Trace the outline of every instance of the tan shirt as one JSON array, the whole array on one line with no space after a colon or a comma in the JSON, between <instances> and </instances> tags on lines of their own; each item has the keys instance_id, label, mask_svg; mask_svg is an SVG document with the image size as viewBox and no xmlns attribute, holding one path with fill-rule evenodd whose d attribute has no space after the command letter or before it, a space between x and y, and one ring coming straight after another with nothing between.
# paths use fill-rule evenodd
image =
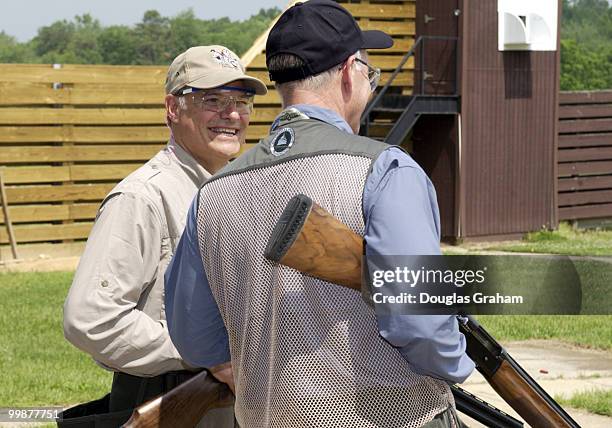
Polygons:
<instances>
[{"instance_id":1,"label":"tan shirt","mask_svg":"<svg viewBox=\"0 0 612 428\"><path fill-rule=\"evenodd\" d=\"M165 372L187 368L171 341L166 325L164 305L164 274L184 228L189 207L198 189L211 175L179 146L171 140L166 148L116 186L103 201L64 305L64 332L66 339L78 348L88 353L103 367L139 376L154 376Z\"/></svg>"}]
</instances>

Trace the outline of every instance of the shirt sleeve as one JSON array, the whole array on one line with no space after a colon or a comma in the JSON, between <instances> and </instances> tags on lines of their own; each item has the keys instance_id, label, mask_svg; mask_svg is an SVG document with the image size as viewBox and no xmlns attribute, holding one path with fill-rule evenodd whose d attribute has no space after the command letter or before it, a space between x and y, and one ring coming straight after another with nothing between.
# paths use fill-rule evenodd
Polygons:
<instances>
[{"instance_id":1,"label":"shirt sleeve","mask_svg":"<svg viewBox=\"0 0 612 428\"><path fill-rule=\"evenodd\" d=\"M197 227L198 196L196 196L189 211L186 227L181 238L174 256L165 274L165 286L166 312L170 334L179 352L186 362L194 366L210 368L230 360L228 336L217 305L212 294L206 275L199 249Z\"/></svg>"},{"instance_id":2,"label":"shirt sleeve","mask_svg":"<svg viewBox=\"0 0 612 428\"><path fill-rule=\"evenodd\" d=\"M162 228L161 217L149 200L141 195L121 192L105 202L99 213L89 237L64 305L64 333L66 338L78 348L90 354L96 361L111 369L139 376L154 376L168 371L186 368L172 343L164 322L152 318L136 307L149 291L148 287L156 281L159 267L162 242Z\"/></svg>"},{"instance_id":3,"label":"shirt sleeve","mask_svg":"<svg viewBox=\"0 0 612 428\"><path fill-rule=\"evenodd\" d=\"M363 204L365 228L366 255L441 255L439 214L435 190L430 180L414 160L397 148L386 149L377 159L364 187ZM392 315L376 316L380 335L396 348L411 365L416 372L453 382L462 382L473 372L474 364L465 353L466 345L465 338L460 331L455 316L439 315Z\"/></svg>"}]
</instances>

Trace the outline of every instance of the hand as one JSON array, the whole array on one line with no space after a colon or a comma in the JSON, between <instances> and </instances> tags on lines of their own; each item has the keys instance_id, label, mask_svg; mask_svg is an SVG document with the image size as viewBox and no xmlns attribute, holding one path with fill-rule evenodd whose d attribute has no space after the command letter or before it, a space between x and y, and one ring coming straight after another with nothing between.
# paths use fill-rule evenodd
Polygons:
<instances>
[{"instance_id":1,"label":"hand","mask_svg":"<svg viewBox=\"0 0 612 428\"><path fill-rule=\"evenodd\" d=\"M232 368L231 361L220 364L209 369L209 372L218 380L228 385L231 391L235 394L235 387Z\"/></svg>"}]
</instances>

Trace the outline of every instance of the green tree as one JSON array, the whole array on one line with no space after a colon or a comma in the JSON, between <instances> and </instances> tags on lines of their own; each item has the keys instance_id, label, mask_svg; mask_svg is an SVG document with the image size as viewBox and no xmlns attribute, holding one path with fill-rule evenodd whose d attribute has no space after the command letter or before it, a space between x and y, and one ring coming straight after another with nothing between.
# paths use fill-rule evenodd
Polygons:
<instances>
[{"instance_id":1,"label":"green tree","mask_svg":"<svg viewBox=\"0 0 612 428\"><path fill-rule=\"evenodd\" d=\"M562 90L592 90L612 88L612 8L607 0L563 0L563 8L561 30L561 78L560 85Z\"/></svg>"},{"instance_id":2,"label":"green tree","mask_svg":"<svg viewBox=\"0 0 612 428\"><path fill-rule=\"evenodd\" d=\"M78 63L89 64L150 64L167 65L177 55L191 46L217 44L227 46L239 55L244 53L280 12L277 8L261 9L258 13L243 21L233 21L228 18L204 20L197 18L191 9L182 12L171 18L163 17L156 9L145 12L142 21L131 27L122 25L102 27L99 22L88 14L77 16L72 20L61 20L40 28L36 36L30 42L20 43L10 36L0 32L0 62Z\"/></svg>"},{"instance_id":3,"label":"green tree","mask_svg":"<svg viewBox=\"0 0 612 428\"><path fill-rule=\"evenodd\" d=\"M131 29L125 26L112 26L104 29L98 37L99 50L102 56L101 62L105 64L132 64L138 52L137 41Z\"/></svg>"},{"instance_id":4,"label":"green tree","mask_svg":"<svg viewBox=\"0 0 612 428\"><path fill-rule=\"evenodd\" d=\"M32 41L39 62L46 63L100 63L102 58L97 45L97 39L102 30L99 21L92 18L90 14L86 14L81 16L76 16L74 22L64 20L56 22L48 26L40 28L37 35Z\"/></svg>"},{"instance_id":5,"label":"green tree","mask_svg":"<svg viewBox=\"0 0 612 428\"><path fill-rule=\"evenodd\" d=\"M142 22L137 24L134 32L134 36L137 41L137 52L134 61L137 64L164 64L169 63L172 59L172 55L170 45L170 28L169 19L161 16L157 10L148 10L144 15Z\"/></svg>"},{"instance_id":6,"label":"green tree","mask_svg":"<svg viewBox=\"0 0 612 428\"><path fill-rule=\"evenodd\" d=\"M561 71L560 84L561 90L595 90L612 88L612 46L598 50L590 50L582 48L575 40L561 40Z\"/></svg>"},{"instance_id":7,"label":"green tree","mask_svg":"<svg viewBox=\"0 0 612 428\"><path fill-rule=\"evenodd\" d=\"M57 21L48 26L45 26L39 29L37 35L33 40L35 51L38 56L42 56L54 52L58 54L62 54L66 52L75 31L75 27L74 23L63 20L61 21Z\"/></svg>"},{"instance_id":8,"label":"green tree","mask_svg":"<svg viewBox=\"0 0 612 428\"><path fill-rule=\"evenodd\" d=\"M35 53L30 44L24 43L19 43L14 37L7 35L3 30L0 34L0 62L13 63L29 63L34 61Z\"/></svg>"}]
</instances>

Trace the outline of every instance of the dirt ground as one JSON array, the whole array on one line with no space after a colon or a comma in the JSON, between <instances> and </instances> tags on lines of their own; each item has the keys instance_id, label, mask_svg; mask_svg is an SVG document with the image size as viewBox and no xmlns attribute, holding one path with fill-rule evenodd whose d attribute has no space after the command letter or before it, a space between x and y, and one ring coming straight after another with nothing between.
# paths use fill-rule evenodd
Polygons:
<instances>
[{"instance_id":1,"label":"dirt ground","mask_svg":"<svg viewBox=\"0 0 612 428\"><path fill-rule=\"evenodd\" d=\"M32 272L36 271L40 272L61 271L74 271L76 268L79 260L79 256L72 256L68 257L61 257L55 258L45 257L41 257L33 259L25 259L4 261L0 261L0 272Z\"/></svg>"}]
</instances>

